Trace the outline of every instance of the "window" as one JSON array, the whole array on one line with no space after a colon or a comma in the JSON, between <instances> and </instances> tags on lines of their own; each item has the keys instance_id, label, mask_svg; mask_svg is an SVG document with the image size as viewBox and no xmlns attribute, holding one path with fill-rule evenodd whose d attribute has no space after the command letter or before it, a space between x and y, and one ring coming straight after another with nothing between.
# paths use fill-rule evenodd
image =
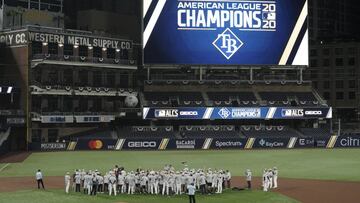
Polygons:
<instances>
[{"instance_id":1,"label":"window","mask_svg":"<svg viewBox=\"0 0 360 203\"><path fill-rule=\"evenodd\" d=\"M343 58L336 58L335 62L336 66L343 66Z\"/></svg>"},{"instance_id":2,"label":"window","mask_svg":"<svg viewBox=\"0 0 360 203\"><path fill-rule=\"evenodd\" d=\"M314 70L312 70L311 73L311 79L315 79L318 78L318 71Z\"/></svg>"},{"instance_id":3,"label":"window","mask_svg":"<svg viewBox=\"0 0 360 203\"><path fill-rule=\"evenodd\" d=\"M310 66L313 67L317 67L317 60L316 59L312 59L311 61L310 59Z\"/></svg>"},{"instance_id":4,"label":"window","mask_svg":"<svg viewBox=\"0 0 360 203\"><path fill-rule=\"evenodd\" d=\"M330 92L325 92L324 91L323 96L325 100L330 100L331 98L330 99L330 95L331 97Z\"/></svg>"},{"instance_id":5,"label":"window","mask_svg":"<svg viewBox=\"0 0 360 203\"><path fill-rule=\"evenodd\" d=\"M88 55L88 47L86 46L79 46L79 56L83 56L87 57Z\"/></svg>"},{"instance_id":6,"label":"window","mask_svg":"<svg viewBox=\"0 0 360 203\"><path fill-rule=\"evenodd\" d=\"M349 76L352 77L356 75L356 69L354 68L349 68L347 71Z\"/></svg>"},{"instance_id":7,"label":"window","mask_svg":"<svg viewBox=\"0 0 360 203\"><path fill-rule=\"evenodd\" d=\"M328 67L330 64L330 60L328 59L323 59L323 66Z\"/></svg>"},{"instance_id":8,"label":"window","mask_svg":"<svg viewBox=\"0 0 360 203\"><path fill-rule=\"evenodd\" d=\"M354 80L349 80L348 83L348 87L351 88L356 88L356 81Z\"/></svg>"},{"instance_id":9,"label":"window","mask_svg":"<svg viewBox=\"0 0 360 203\"><path fill-rule=\"evenodd\" d=\"M101 58L102 56L102 48L98 47L94 47L93 50L93 57Z\"/></svg>"},{"instance_id":10,"label":"window","mask_svg":"<svg viewBox=\"0 0 360 203\"><path fill-rule=\"evenodd\" d=\"M341 48L336 48L335 50L335 54L338 55L342 55L343 53L343 49Z\"/></svg>"},{"instance_id":11,"label":"window","mask_svg":"<svg viewBox=\"0 0 360 203\"><path fill-rule=\"evenodd\" d=\"M356 99L356 95L355 92L349 92L348 95L348 99L351 100L355 100Z\"/></svg>"},{"instance_id":12,"label":"window","mask_svg":"<svg viewBox=\"0 0 360 203\"><path fill-rule=\"evenodd\" d=\"M339 100L343 100L344 98L344 93L342 92L336 92L336 99Z\"/></svg>"},{"instance_id":13,"label":"window","mask_svg":"<svg viewBox=\"0 0 360 203\"><path fill-rule=\"evenodd\" d=\"M313 81L312 84L312 85L316 90L318 87L318 82L317 81Z\"/></svg>"},{"instance_id":14,"label":"window","mask_svg":"<svg viewBox=\"0 0 360 203\"><path fill-rule=\"evenodd\" d=\"M38 54L42 54L42 43L40 42L32 42L32 54L34 55Z\"/></svg>"},{"instance_id":15,"label":"window","mask_svg":"<svg viewBox=\"0 0 360 203\"><path fill-rule=\"evenodd\" d=\"M58 44L53 43L49 43L48 46L48 53L52 55L57 55L58 53Z\"/></svg>"},{"instance_id":16,"label":"window","mask_svg":"<svg viewBox=\"0 0 360 203\"><path fill-rule=\"evenodd\" d=\"M114 59L115 57L115 49L107 49L107 58Z\"/></svg>"},{"instance_id":17,"label":"window","mask_svg":"<svg viewBox=\"0 0 360 203\"><path fill-rule=\"evenodd\" d=\"M41 129L33 129L32 132L32 142L41 142L41 135L42 133Z\"/></svg>"},{"instance_id":18,"label":"window","mask_svg":"<svg viewBox=\"0 0 360 203\"><path fill-rule=\"evenodd\" d=\"M327 56L330 55L330 51L327 47L326 49L323 49L323 55Z\"/></svg>"},{"instance_id":19,"label":"window","mask_svg":"<svg viewBox=\"0 0 360 203\"><path fill-rule=\"evenodd\" d=\"M323 72L323 78L329 78L330 76L330 69L324 69Z\"/></svg>"},{"instance_id":20,"label":"window","mask_svg":"<svg viewBox=\"0 0 360 203\"><path fill-rule=\"evenodd\" d=\"M356 58L352 57L348 59L348 65L350 66L354 66L355 64L355 59Z\"/></svg>"},{"instance_id":21,"label":"window","mask_svg":"<svg viewBox=\"0 0 360 203\"><path fill-rule=\"evenodd\" d=\"M339 68L335 70L336 72L336 76L338 77L342 77L345 71L343 68Z\"/></svg>"},{"instance_id":22,"label":"window","mask_svg":"<svg viewBox=\"0 0 360 203\"><path fill-rule=\"evenodd\" d=\"M317 56L317 50L313 49L310 51L310 56Z\"/></svg>"},{"instance_id":23,"label":"window","mask_svg":"<svg viewBox=\"0 0 360 203\"><path fill-rule=\"evenodd\" d=\"M356 48L355 47L352 47L348 48L348 54L354 55L355 53L356 55Z\"/></svg>"},{"instance_id":24,"label":"window","mask_svg":"<svg viewBox=\"0 0 360 203\"><path fill-rule=\"evenodd\" d=\"M64 47L64 55L69 56L73 56L73 45L69 45L65 44Z\"/></svg>"},{"instance_id":25,"label":"window","mask_svg":"<svg viewBox=\"0 0 360 203\"><path fill-rule=\"evenodd\" d=\"M323 84L323 88L325 89L329 89L330 87L330 81L324 81Z\"/></svg>"},{"instance_id":26,"label":"window","mask_svg":"<svg viewBox=\"0 0 360 203\"><path fill-rule=\"evenodd\" d=\"M343 80L337 80L335 83L336 88L344 88L344 84Z\"/></svg>"},{"instance_id":27,"label":"window","mask_svg":"<svg viewBox=\"0 0 360 203\"><path fill-rule=\"evenodd\" d=\"M56 129L48 129L48 142L56 142L58 137L58 130Z\"/></svg>"}]
</instances>

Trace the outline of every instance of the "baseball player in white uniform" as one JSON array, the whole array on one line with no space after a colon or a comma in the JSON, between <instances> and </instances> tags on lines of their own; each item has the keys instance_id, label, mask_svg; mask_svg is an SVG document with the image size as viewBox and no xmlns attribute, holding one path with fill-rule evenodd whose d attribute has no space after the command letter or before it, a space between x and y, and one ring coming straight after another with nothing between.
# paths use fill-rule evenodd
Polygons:
<instances>
[{"instance_id":1,"label":"baseball player in white uniform","mask_svg":"<svg viewBox=\"0 0 360 203\"><path fill-rule=\"evenodd\" d=\"M135 190L135 176L133 172L131 172L127 177L127 181L129 185L128 192L128 194L134 194Z\"/></svg>"},{"instance_id":2,"label":"baseball player in white uniform","mask_svg":"<svg viewBox=\"0 0 360 203\"><path fill-rule=\"evenodd\" d=\"M113 191L115 196L117 195L116 185L117 187L116 181L117 183L116 179L115 174L116 173L112 172L110 177L109 180L109 193L110 197Z\"/></svg>"},{"instance_id":3,"label":"baseball player in white uniform","mask_svg":"<svg viewBox=\"0 0 360 203\"><path fill-rule=\"evenodd\" d=\"M223 184L224 176L222 171L219 171L218 175L217 176L217 189L216 193L221 194L223 190Z\"/></svg>"},{"instance_id":4,"label":"baseball player in white uniform","mask_svg":"<svg viewBox=\"0 0 360 203\"><path fill-rule=\"evenodd\" d=\"M182 193L181 188L182 182L180 173L177 171L175 177L175 194L177 195L181 195Z\"/></svg>"},{"instance_id":5,"label":"baseball player in white uniform","mask_svg":"<svg viewBox=\"0 0 360 203\"><path fill-rule=\"evenodd\" d=\"M212 178L211 193L214 193L217 187L217 183L218 177L217 171L214 171Z\"/></svg>"},{"instance_id":6,"label":"baseball player in white uniform","mask_svg":"<svg viewBox=\"0 0 360 203\"><path fill-rule=\"evenodd\" d=\"M68 171L65 176L65 191L68 195L70 186L71 180L70 174Z\"/></svg>"},{"instance_id":7,"label":"baseball player in white uniform","mask_svg":"<svg viewBox=\"0 0 360 203\"><path fill-rule=\"evenodd\" d=\"M80 192L81 181L81 177L80 172L77 172L75 176L76 190L74 191L79 192Z\"/></svg>"},{"instance_id":8,"label":"baseball player in white uniform","mask_svg":"<svg viewBox=\"0 0 360 203\"><path fill-rule=\"evenodd\" d=\"M148 182L148 177L144 174L143 173L140 179L140 193L146 193L147 189L146 191L146 186Z\"/></svg>"},{"instance_id":9,"label":"baseball player in white uniform","mask_svg":"<svg viewBox=\"0 0 360 203\"><path fill-rule=\"evenodd\" d=\"M154 171L151 171L148 177L149 178L150 192L152 194L157 194L156 191L157 193L155 185L156 177L154 173Z\"/></svg>"},{"instance_id":10,"label":"baseball player in white uniform","mask_svg":"<svg viewBox=\"0 0 360 203\"><path fill-rule=\"evenodd\" d=\"M278 172L277 167L274 167L273 170L273 188L277 188L278 186L278 181L277 183L278 177Z\"/></svg>"},{"instance_id":11,"label":"baseball player in white uniform","mask_svg":"<svg viewBox=\"0 0 360 203\"><path fill-rule=\"evenodd\" d=\"M264 169L263 174L262 178L263 176L263 191L267 192L268 190L268 174L266 169Z\"/></svg>"},{"instance_id":12,"label":"baseball player in white uniform","mask_svg":"<svg viewBox=\"0 0 360 203\"><path fill-rule=\"evenodd\" d=\"M249 170L251 169L247 169L245 173L247 184L248 185L247 188L250 189L251 189L252 174L253 173Z\"/></svg>"},{"instance_id":13,"label":"baseball player in white uniform","mask_svg":"<svg viewBox=\"0 0 360 203\"><path fill-rule=\"evenodd\" d=\"M166 172L164 172L163 177L163 184L162 195L169 195L169 179L170 177L168 173Z\"/></svg>"}]
</instances>

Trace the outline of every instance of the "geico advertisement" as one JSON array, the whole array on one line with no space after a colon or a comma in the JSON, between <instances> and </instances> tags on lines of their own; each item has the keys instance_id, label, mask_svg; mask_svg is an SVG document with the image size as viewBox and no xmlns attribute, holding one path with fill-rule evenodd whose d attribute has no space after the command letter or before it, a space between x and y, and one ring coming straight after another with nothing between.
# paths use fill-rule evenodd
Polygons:
<instances>
[{"instance_id":1,"label":"geico advertisement","mask_svg":"<svg viewBox=\"0 0 360 203\"><path fill-rule=\"evenodd\" d=\"M183 0L179 1L171 0L143 0L144 31L143 35L144 57L145 64L262 64L285 65L308 65L308 58L307 0L269 0L263 1L229 0Z\"/></svg>"},{"instance_id":2,"label":"geico advertisement","mask_svg":"<svg viewBox=\"0 0 360 203\"><path fill-rule=\"evenodd\" d=\"M135 149L133 150L139 149L137 150L145 149L156 150L158 149L160 144L162 140L163 139L155 139L137 140L133 140L127 139L124 144L122 148L123 149Z\"/></svg>"}]
</instances>

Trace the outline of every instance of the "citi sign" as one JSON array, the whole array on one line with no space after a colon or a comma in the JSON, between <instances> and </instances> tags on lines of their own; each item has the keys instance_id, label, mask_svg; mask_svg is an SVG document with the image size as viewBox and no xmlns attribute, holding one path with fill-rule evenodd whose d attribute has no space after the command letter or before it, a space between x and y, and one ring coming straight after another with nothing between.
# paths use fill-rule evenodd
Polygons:
<instances>
[{"instance_id":1,"label":"citi sign","mask_svg":"<svg viewBox=\"0 0 360 203\"><path fill-rule=\"evenodd\" d=\"M360 147L360 139L358 138L347 137L345 138L340 139L340 145L343 147Z\"/></svg>"}]
</instances>

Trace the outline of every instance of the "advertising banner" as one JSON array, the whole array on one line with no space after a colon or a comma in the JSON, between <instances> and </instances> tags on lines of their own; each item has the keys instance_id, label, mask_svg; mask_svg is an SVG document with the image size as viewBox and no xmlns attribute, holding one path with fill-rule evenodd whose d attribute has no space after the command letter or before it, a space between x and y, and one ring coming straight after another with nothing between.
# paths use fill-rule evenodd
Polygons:
<instances>
[{"instance_id":1,"label":"advertising banner","mask_svg":"<svg viewBox=\"0 0 360 203\"><path fill-rule=\"evenodd\" d=\"M76 146L74 150L113 150L117 141L116 139L79 139L76 144L75 146Z\"/></svg>"},{"instance_id":2,"label":"advertising banner","mask_svg":"<svg viewBox=\"0 0 360 203\"><path fill-rule=\"evenodd\" d=\"M266 0L260 1L241 0L143 0L143 13L144 29L143 36L144 64L180 64L257 65L308 65L308 32L307 21L308 9L306 0Z\"/></svg>"},{"instance_id":3,"label":"advertising banner","mask_svg":"<svg viewBox=\"0 0 360 203\"><path fill-rule=\"evenodd\" d=\"M287 148L290 138L256 138L252 146L252 148L269 148L273 149L278 148Z\"/></svg>"},{"instance_id":4,"label":"advertising banner","mask_svg":"<svg viewBox=\"0 0 360 203\"><path fill-rule=\"evenodd\" d=\"M72 116L64 116L58 115L60 116L53 115L55 116L41 116L41 123L73 123L74 121L74 117Z\"/></svg>"},{"instance_id":5,"label":"advertising banner","mask_svg":"<svg viewBox=\"0 0 360 203\"><path fill-rule=\"evenodd\" d=\"M122 49L128 49L128 50L132 49L133 43L131 40L118 39L90 36L80 35L65 33L57 33L37 32L24 30L22 31L0 32L0 45L5 46L18 46L27 44L31 42L38 42L49 43L64 44L84 46L88 46L105 48Z\"/></svg>"},{"instance_id":6,"label":"advertising banner","mask_svg":"<svg viewBox=\"0 0 360 203\"><path fill-rule=\"evenodd\" d=\"M41 143L40 145L40 149L43 151L59 151L66 150L67 148L67 143Z\"/></svg>"},{"instance_id":7,"label":"advertising banner","mask_svg":"<svg viewBox=\"0 0 360 203\"><path fill-rule=\"evenodd\" d=\"M294 148L313 148L315 145L315 141L313 137L308 137L304 138L300 137L299 138L298 137L294 146Z\"/></svg>"},{"instance_id":8,"label":"advertising banner","mask_svg":"<svg viewBox=\"0 0 360 203\"><path fill-rule=\"evenodd\" d=\"M262 120L279 119L298 119L321 118L332 118L332 108L325 107L313 108L285 107L190 107L168 108L159 108L143 107L143 119L173 119L175 120L180 119L215 120L243 120L258 119Z\"/></svg>"},{"instance_id":9,"label":"advertising banner","mask_svg":"<svg viewBox=\"0 0 360 203\"><path fill-rule=\"evenodd\" d=\"M81 139L67 143L30 143L30 150L49 151L59 151L66 150L70 151L77 150L214 150L237 149L241 150L244 149L248 150L255 149L288 149L311 148L325 148L329 149L336 148L360 148L360 138L355 136L336 136L334 135L329 137L279 137L275 138L269 137L231 138L208 138L186 139L155 138L155 139L148 138L144 139Z\"/></svg>"},{"instance_id":10,"label":"advertising banner","mask_svg":"<svg viewBox=\"0 0 360 203\"><path fill-rule=\"evenodd\" d=\"M347 148L359 148L360 146L360 137L358 136L340 136L338 137L337 138L336 143L334 147Z\"/></svg>"},{"instance_id":11,"label":"advertising banner","mask_svg":"<svg viewBox=\"0 0 360 203\"><path fill-rule=\"evenodd\" d=\"M206 139L170 139L167 145L166 149L171 149L178 150L182 149L186 150L197 149L201 149L204 143L204 140Z\"/></svg>"},{"instance_id":12,"label":"advertising banner","mask_svg":"<svg viewBox=\"0 0 360 203\"><path fill-rule=\"evenodd\" d=\"M147 139L124 139L124 140L121 146L122 147L117 150L157 150L161 148L161 145L164 145L163 142L164 139L158 138L160 139L153 139L149 138ZM168 140L167 138L166 140Z\"/></svg>"},{"instance_id":13,"label":"advertising banner","mask_svg":"<svg viewBox=\"0 0 360 203\"><path fill-rule=\"evenodd\" d=\"M203 149L244 149L247 139L245 138L209 138L205 140L211 143L210 144L206 143L204 143L204 145ZM206 147L209 146L208 148Z\"/></svg>"}]
</instances>

